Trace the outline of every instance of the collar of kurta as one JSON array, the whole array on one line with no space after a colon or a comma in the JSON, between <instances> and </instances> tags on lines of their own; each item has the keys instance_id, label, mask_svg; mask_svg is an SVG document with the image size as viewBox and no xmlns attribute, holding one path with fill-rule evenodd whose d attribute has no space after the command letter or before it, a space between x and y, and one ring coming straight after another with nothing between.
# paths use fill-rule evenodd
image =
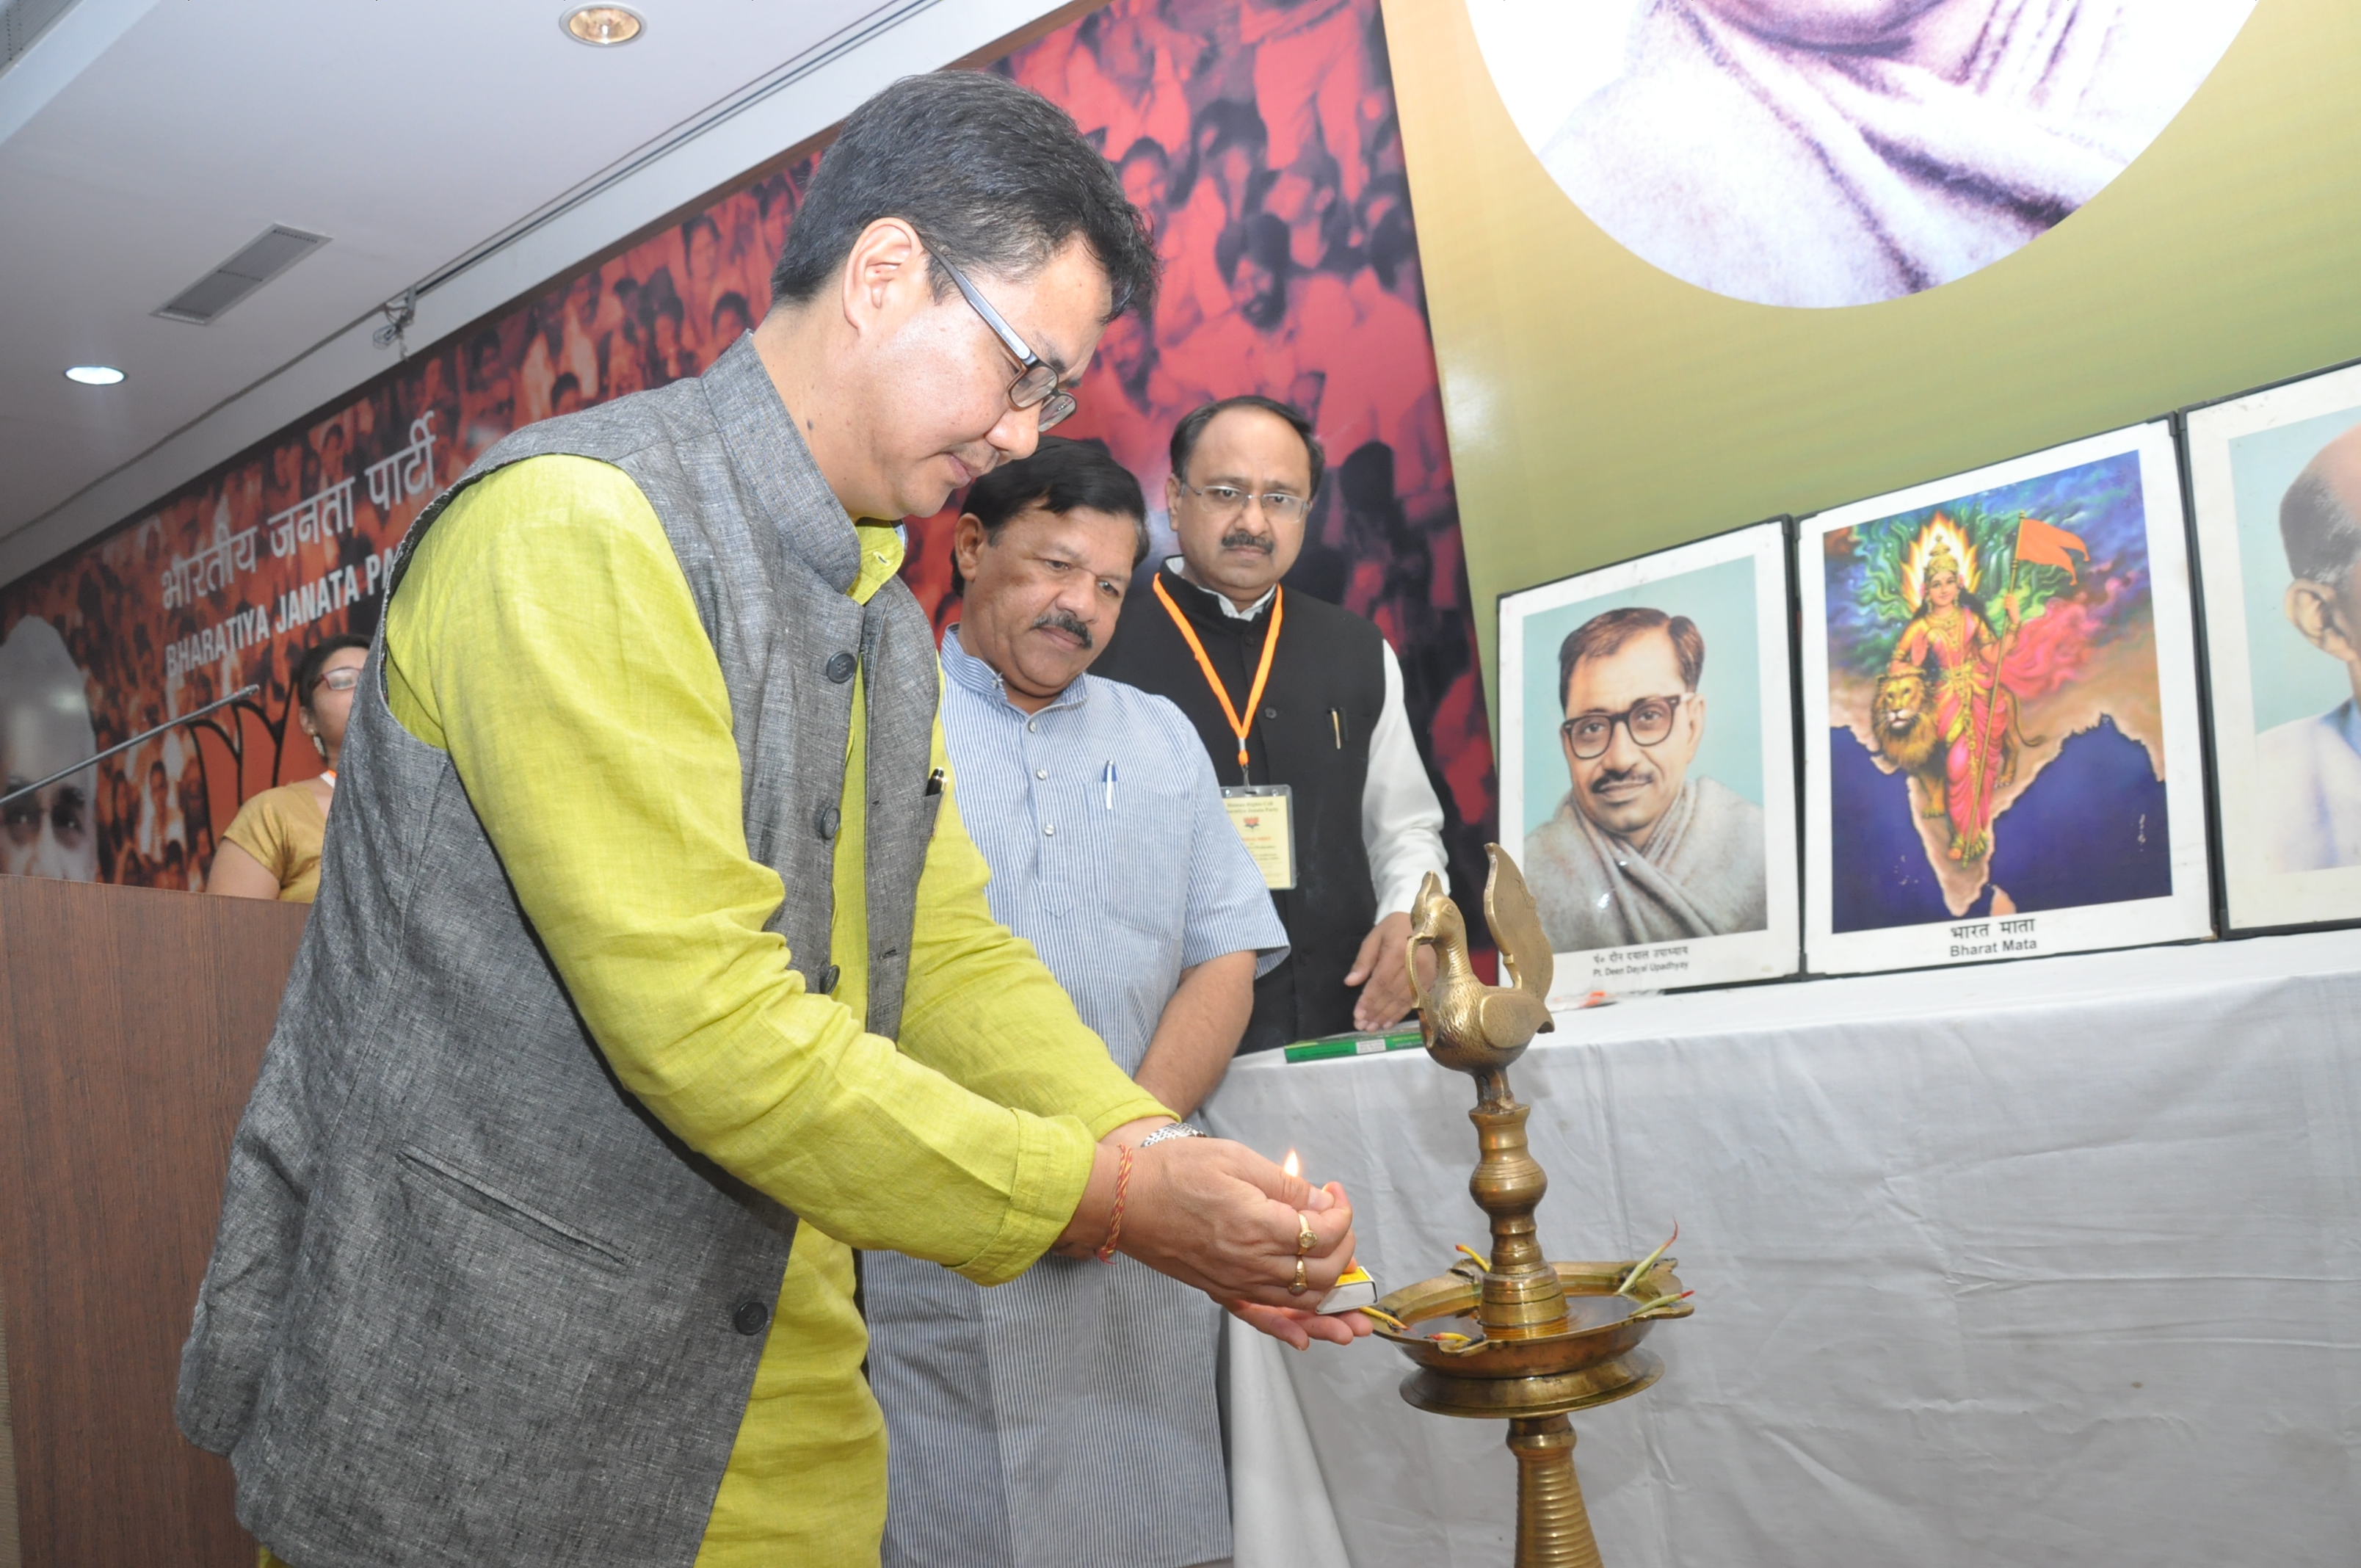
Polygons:
<instances>
[{"instance_id":1,"label":"collar of kurta","mask_svg":"<svg viewBox=\"0 0 2361 1568\"><path fill-rule=\"evenodd\" d=\"M863 605L900 570L906 554L906 532L902 525L862 521L855 526L861 559L856 579L846 590L848 597Z\"/></svg>"},{"instance_id":2,"label":"collar of kurta","mask_svg":"<svg viewBox=\"0 0 2361 1568\"><path fill-rule=\"evenodd\" d=\"M1277 584L1246 609L1241 610L1224 595L1198 587L1182 576L1182 556L1167 557L1162 571L1168 588L1185 609L1193 611L1199 619L1250 623L1259 619L1268 609L1279 589Z\"/></svg>"},{"instance_id":3,"label":"collar of kurta","mask_svg":"<svg viewBox=\"0 0 2361 1568\"><path fill-rule=\"evenodd\" d=\"M700 378L736 476L774 529L785 551L839 592L851 594L863 576L863 564L872 552L829 486L754 347L752 334L741 335Z\"/></svg>"},{"instance_id":4,"label":"collar of kurta","mask_svg":"<svg viewBox=\"0 0 2361 1568\"><path fill-rule=\"evenodd\" d=\"M965 652L960 638L960 625L954 624L945 630L940 650L941 662L948 682L979 696L997 701L1020 717L1030 717L1008 700L1004 678L987 663ZM1087 700L1087 677L1079 675L1057 697L1038 711L1044 712L1081 706Z\"/></svg>"}]
</instances>

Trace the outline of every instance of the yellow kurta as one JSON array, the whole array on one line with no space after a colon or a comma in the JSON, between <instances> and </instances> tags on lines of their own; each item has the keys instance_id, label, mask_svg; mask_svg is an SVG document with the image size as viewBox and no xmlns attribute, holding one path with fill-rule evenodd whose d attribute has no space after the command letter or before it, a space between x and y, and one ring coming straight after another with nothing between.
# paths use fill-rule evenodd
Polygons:
<instances>
[{"instance_id":1,"label":"yellow kurta","mask_svg":"<svg viewBox=\"0 0 2361 1568\"><path fill-rule=\"evenodd\" d=\"M749 858L729 695L686 580L652 507L620 470L588 459L544 456L500 469L463 494L424 538L387 614L386 681L394 716L418 739L446 752L571 996L621 1081L686 1143L794 1210L802 1220L746 1411L704 1536L699 1568L876 1563L885 1503L884 1427L860 1370L867 1338L854 1304L851 1246L906 1251L989 1285L1015 1277L1049 1246L1081 1201L1096 1137L1134 1118L1169 1113L1118 1070L1029 947L993 921L983 894L988 873L947 792L921 878L899 1042L865 1034L864 705L858 690L835 856L831 956L841 970L832 996L807 994L781 938L762 927L788 892L776 873ZM892 528L862 527L862 601L899 567L901 546ZM933 765L949 768L938 723Z\"/></svg>"}]
</instances>

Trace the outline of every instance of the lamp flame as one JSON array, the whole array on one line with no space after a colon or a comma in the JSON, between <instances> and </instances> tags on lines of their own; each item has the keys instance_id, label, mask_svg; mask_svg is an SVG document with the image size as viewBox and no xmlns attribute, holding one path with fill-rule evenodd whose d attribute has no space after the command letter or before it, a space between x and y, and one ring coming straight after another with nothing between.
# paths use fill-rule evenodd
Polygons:
<instances>
[{"instance_id":1,"label":"lamp flame","mask_svg":"<svg viewBox=\"0 0 2361 1568\"><path fill-rule=\"evenodd\" d=\"M1296 1149L1290 1147L1282 1162L1282 1168L1285 1174L1291 1178L1299 1178L1301 1174L1301 1162Z\"/></svg>"}]
</instances>

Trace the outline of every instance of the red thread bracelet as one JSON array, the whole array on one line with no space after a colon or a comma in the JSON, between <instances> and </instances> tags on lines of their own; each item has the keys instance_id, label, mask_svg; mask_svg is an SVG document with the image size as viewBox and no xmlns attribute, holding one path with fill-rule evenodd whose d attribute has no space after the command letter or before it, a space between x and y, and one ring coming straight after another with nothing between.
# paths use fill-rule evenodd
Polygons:
<instances>
[{"instance_id":1,"label":"red thread bracelet","mask_svg":"<svg viewBox=\"0 0 2361 1568\"><path fill-rule=\"evenodd\" d=\"M1114 1261L1119 1239L1133 1159L1131 1147L1118 1145L1118 1172L1115 1193L1111 1214L1110 1228L1104 1243L1093 1255L1101 1264L1110 1264Z\"/></svg>"}]
</instances>

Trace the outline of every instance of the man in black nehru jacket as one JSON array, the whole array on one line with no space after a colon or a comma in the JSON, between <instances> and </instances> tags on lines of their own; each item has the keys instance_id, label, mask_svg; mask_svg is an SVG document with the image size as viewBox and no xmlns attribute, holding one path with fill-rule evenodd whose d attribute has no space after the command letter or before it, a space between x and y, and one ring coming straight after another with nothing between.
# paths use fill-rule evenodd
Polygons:
<instances>
[{"instance_id":1,"label":"man in black nehru jacket","mask_svg":"<svg viewBox=\"0 0 2361 1568\"><path fill-rule=\"evenodd\" d=\"M1445 873L1442 811L1410 730L1397 655L1369 620L1279 584L1300 553L1325 460L1308 420L1290 405L1246 395L1205 405L1185 417L1174 431L1166 499L1182 552L1153 575L1147 601L1124 617L1094 672L1170 698L1189 717L1205 743L1241 831L1262 865L1291 947L1289 958L1257 981L1254 1014L1239 1049L1247 1052L1353 1029L1382 1029L1406 1015L1411 1001L1404 965L1411 903L1425 872Z\"/></svg>"}]
</instances>

